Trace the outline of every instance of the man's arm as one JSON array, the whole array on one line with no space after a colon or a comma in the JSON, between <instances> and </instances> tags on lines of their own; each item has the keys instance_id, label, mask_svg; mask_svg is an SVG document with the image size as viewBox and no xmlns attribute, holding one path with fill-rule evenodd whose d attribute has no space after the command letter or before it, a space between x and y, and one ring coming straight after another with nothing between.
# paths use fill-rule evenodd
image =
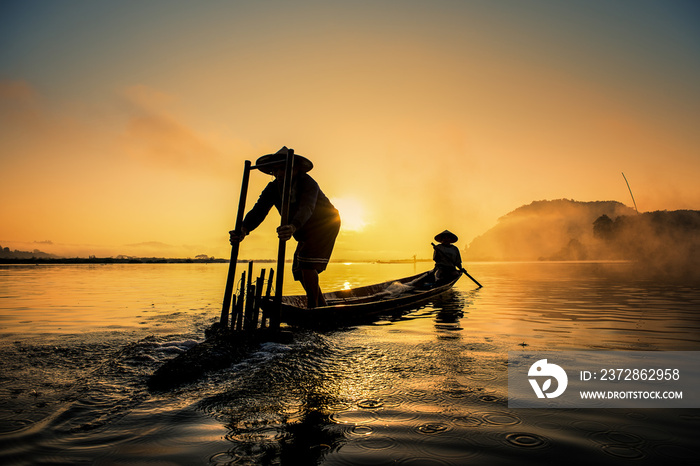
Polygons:
<instances>
[{"instance_id":1,"label":"man's arm","mask_svg":"<svg viewBox=\"0 0 700 466\"><path fill-rule=\"evenodd\" d=\"M278 196L277 187L271 181L262 192L253 208L246 215L242 223L242 228L245 228L249 233L260 225L266 217L272 207L275 203L275 201Z\"/></svg>"}]
</instances>

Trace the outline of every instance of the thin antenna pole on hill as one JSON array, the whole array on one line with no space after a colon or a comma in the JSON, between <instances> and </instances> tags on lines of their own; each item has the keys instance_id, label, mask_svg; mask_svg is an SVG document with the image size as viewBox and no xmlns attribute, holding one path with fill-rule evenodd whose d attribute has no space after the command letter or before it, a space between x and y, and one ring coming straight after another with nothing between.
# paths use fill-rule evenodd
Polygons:
<instances>
[{"instance_id":1,"label":"thin antenna pole on hill","mask_svg":"<svg viewBox=\"0 0 700 466\"><path fill-rule=\"evenodd\" d=\"M622 174L622 175L625 180L626 183L629 191L632 198L635 209L637 213L639 213L637 207L637 206L628 181L623 171Z\"/></svg>"}]
</instances>

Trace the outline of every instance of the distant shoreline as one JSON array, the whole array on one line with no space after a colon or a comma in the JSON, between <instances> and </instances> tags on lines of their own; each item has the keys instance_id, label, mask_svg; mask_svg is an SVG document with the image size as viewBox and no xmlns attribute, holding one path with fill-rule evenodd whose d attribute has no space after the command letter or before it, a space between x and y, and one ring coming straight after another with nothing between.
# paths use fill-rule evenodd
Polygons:
<instances>
[{"instance_id":1,"label":"distant shoreline","mask_svg":"<svg viewBox=\"0 0 700 466\"><path fill-rule=\"evenodd\" d=\"M79 257L75 258L0 258L0 264L122 264L177 263L228 263L229 259L192 259L188 258L184 259L176 258L82 258Z\"/></svg>"},{"instance_id":2,"label":"distant shoreline","mask_svg":"<svg viewBox=\"0 0 700 466\"><path fill-rule=\"evenodd\" d=\"M135 264L180 263L230 263L230 259L215 258L203 259L181 258L142 258L138 257L120 258L83 258L77 257L75 258L0 258L0 264L112 264ZM331 263L370 263L393 264L402 264L422 262L432 262L432 259L415 259L379 260L331 260ZM236 263L247 263L251 261L255 263L276 263L276 259L238 259ZM285 262L292 262L291 257Z\"/></svg>"},{"instance_id":3,"label":"distant shoreline","mask_svg":"<svg viewBox=\"0 0 700 466\"><path fill-rule=\"evenodd\" d=\"M114 258L38 258L34 259L14 258L0 258L0 265L39 265L106 264L187 264L230 263L229 259L210 259L170 258L132 258L128 259ZM628 259L602 259L576 260L561 260L551 259L529 260L479 260L467 261L466 264L481 263L500 263L504 262L521 263L565 263L569 262L582 263L627 263L636 261ZM330 264L348 264L352 263L377 264L408 264L433 262L433 259L399 259L397 260L331 260ZM246 264L252 261L256 263L276 263L275 259L239 259L237 263ZM287 264L293 259L286 259Z\"/></svg>"}]
</instances>

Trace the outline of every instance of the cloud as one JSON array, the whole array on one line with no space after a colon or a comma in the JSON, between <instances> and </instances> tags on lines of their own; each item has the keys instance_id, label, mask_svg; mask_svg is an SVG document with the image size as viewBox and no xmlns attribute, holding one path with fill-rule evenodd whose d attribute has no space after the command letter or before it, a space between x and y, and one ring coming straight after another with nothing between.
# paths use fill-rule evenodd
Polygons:
<instances>
[{"instance_id":1,"label":"cloud","mask_svg":"<svg viewBox=\"0 0 700 466\"><path fill-rule=\"evenodd\" d=\"M33 88L24 80L2 80L0 83L0 99L5 105L7 102L20 101L27 101L36 99L37 95Z\"/></svg>"},{"instance_id":2,"label":"cloud","mask_svg":"<svg viewBox=\"0 0 700 466\"><path fill-rule=\"evenodd\" d=\"M0 151L5 159L14 159L22 164L64 161L70 159L81 159L83 154L92 153L105 146L101 138L103 133L99 131L93 115L86 115L69 109L75 109L71 103L48 99L29 82L22 80L0 80Z\"/></svg>"},{"instance_id":3,"label":"cloud","mask_svg":"<svg viewBox=\"0 0 700 466\"><path fill-rule=\"evenodd\" d=\"M0 122L2 125L2 133L10 135L27 127L34 131L42 129L43 123L39 102L39 97L37 93L30 84L22 80L0 80Z\"/></svg>"},{"instance_id":4,"label":"cloud","mask_svg":"<svg viewBox=\"0 0 700 466\"><path fill-rule=\"evenodd\" d=\"M147 247L151 248L155 247L162 248L173 248L174 246L161 242L155 241L151 241L147 242L143 242L137 243L127 244L124 246L133 247Z\"/></svg>"},{"instance_id":5,"label":"cloud","mask_svg":"<svg viewBox=\"0 0 700 466\"><path fill-rule=\"evenodd\" d=\"M224 160L221 150L211 143L196 130L188 126L172 108L176 102L175 98L159 91L139 84L125 89L122 96L126 104L127 116L121 140L127 154L138 161L158 167L164 167L177 170L217 172L223 168Z\"/></svg>"}]
</instances>

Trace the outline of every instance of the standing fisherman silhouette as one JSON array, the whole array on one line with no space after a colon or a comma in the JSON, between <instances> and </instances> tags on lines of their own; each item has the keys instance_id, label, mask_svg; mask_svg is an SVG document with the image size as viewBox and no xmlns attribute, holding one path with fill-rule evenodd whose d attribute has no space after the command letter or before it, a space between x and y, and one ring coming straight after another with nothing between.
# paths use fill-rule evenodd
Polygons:
<instances>
[{"instance_id":1,"label":"standing fisherman silhouette","mask_svg":"<svg viewBox=\"0 0 700 466\"><path fill-rule=\"evenodd\" d=\"M307 296L307 307L312 308L326 305L319 285L319 273L325 270L332 252L340 227L340 217L338 211L321 190L318 184L308 173L313 167L313 163L306 158L295 153L292 174L291 199L289 209L289 224L277 227L278 239L286 241L293 237L298 243L294 254L292 268L294 279L301 282ZM261 171L275 177L264 189L256 203L246 215L238 232L234 230L229 232L231 244L241 241L263 222L273 205L281 213L282 193L288 149L284 147L277 152L260 157L255 163Z\"/></svg>"}]
</instances>

